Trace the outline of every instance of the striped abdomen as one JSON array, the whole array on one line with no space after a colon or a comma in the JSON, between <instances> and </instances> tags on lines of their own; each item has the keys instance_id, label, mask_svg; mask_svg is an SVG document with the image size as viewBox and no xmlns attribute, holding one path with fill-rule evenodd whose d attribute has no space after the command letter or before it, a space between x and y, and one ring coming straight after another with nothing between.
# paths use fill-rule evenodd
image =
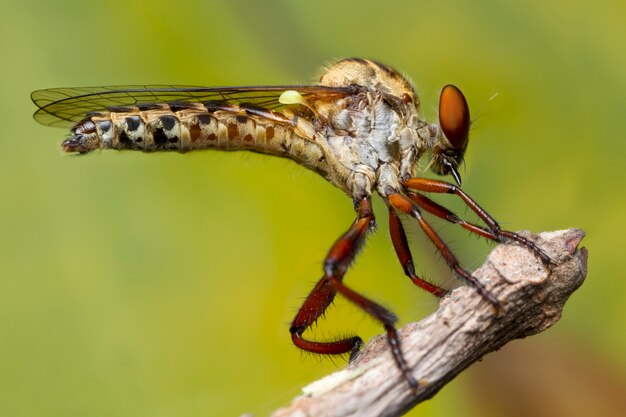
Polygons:
<instances>
[{"instance_id":1,"label":"striped abdomen","mask_svg":"<svg viewBox=\"0 0 626 417\"><path fill-rule=\"evenodd\" d=\"M96 149L108 149L153 151L172 150L182 152L199 149L248 150L289 157L306 166L320 172L327 171L325 159L319 146L313 141L313 137L305 139L306 133L312 132L312 126L306 120L289 118L285 114L245 105L235 105L216 102L203 103L173 103L114 108L109 111L91 114L72 129L73 135L63 143L64 151L86 153Z\"/></svg>"}]
</instances>

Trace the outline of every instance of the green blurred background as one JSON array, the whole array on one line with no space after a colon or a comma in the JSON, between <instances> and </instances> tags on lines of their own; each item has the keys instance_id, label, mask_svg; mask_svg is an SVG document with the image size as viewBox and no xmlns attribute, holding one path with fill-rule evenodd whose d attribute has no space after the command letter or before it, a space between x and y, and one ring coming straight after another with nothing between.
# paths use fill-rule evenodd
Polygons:
<instances>
[{"instance_id":1,"label":"green blurred background","mask_svg":"<svg viewBox=\"0 0 626 417\"><path fill-rule=\"evenodd\" d=\"M566 306L561 322L546 333L514 343L469 369L433 398L410 413L416 416L617 415L626 408L626 315L623 243L626 206L623 168L626 146L626 7L622 1L446 1L306 2L184 1L2 1L0 89L0 377L0 416L235 416L248 411L262 416L290 400L307 383L344 365L300 353L290 342L288 325L301 302L321 273L321 263L330 245L354 219L350 202L339 190L289 161L254 154L209 152L182 155L104 152L82 157L61 156L59 142L67 132L34 123L31 90L63 86L160 83L208 85L307 83L315 80L322 65L344 57L371 57L402 70L415 81L426 118L434 121L439 88L453 82L465 92L475 117L463 187L508 229L552 230L583 227L590 255L588 279ZM345 280L348 284L392 308L405 322L418 320L437 308L434 300L411 285L397 263L388 236L383 204L375 202L380 227ZM368 338L382 331L376 323L341 299L313 332L318 339L352 331ZM445 286L458 284L413 224L410 237L419 271ZM479 266L491 247L446 224L436 225L470 269ZM443 198L456 212L466 212L456 200Z\"/></svg>"}]
</instances>

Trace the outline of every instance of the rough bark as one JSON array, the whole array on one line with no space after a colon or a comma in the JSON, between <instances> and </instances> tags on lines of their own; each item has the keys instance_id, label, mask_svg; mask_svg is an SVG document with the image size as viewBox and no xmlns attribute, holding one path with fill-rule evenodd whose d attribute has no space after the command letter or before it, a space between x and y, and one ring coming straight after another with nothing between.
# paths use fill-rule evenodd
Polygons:
<instances>
[{"instance_id":1,"label":"rough bark","mask_svg":"<svg viewBox=\"0 0 626 417\"><path fill-rule=\"evenodd\" d=\"M431 397L463 370L486 354L500 348L511 340L522 338L538 333L552 326L561 316L563 306L568 298L582 283L586 275L587 253L586 248L576 249L585 234L578 228L554 232L546 232L536 235L526 232L520 233L538 244L556 264L549 271L528 249L515 245L499 245L491 252L486 261L474 274L500 301L503 308L499 313L474 290L466 286L458 288L442 299L438 310L420 322L408 324L399 330L405 356L419 385L418 393L412 393L406 381L401 376L390 354L386 339L382 336L375 337L366 345L358 357L343 370L332 374L303 388L303 393L288 406L273 413L273 417L400 416L420 402Z\"/></svg>"}]
</instances>

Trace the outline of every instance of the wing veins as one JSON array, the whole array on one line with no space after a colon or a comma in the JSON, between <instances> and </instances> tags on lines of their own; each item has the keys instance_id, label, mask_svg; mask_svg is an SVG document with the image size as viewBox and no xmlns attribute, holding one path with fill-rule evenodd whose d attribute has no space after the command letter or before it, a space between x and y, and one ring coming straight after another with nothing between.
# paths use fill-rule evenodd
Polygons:
<instances>
[{"instance_id":1,"label":"wing veins","mask_svg":"<svg viewBox=\"0 0 626 417\"><path fill-rule=\"evenodd\" d=\"M108 107L123 106L134 106L138 104L144 104L177 102L190 102L199 103L213 101L222 101L230 104L249 103L269 109L274 109L284 105L279 102L280 94L287 90L297 90L305 97L313 97L317 100L334 98L353 94L355 90L351 87L337 87L310 85L301 85L230 87L164 86L151 85L62 88L35 91L31 94L31 98L38 108L33 117L41 124L53 126L58 126L80 122L88 112L106 111Z\"/></svg>"}]
</instances>

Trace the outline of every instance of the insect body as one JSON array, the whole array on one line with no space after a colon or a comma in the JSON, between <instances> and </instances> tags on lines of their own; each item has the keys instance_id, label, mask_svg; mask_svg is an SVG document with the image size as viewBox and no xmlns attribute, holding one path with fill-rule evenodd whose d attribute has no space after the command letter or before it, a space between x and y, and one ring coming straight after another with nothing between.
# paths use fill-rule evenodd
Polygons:
<instances>
[{"instance_id":1,"label":"insect body","mask_svg":"<svg viewBox=\"0 0 626 417\"><path fill-rule=\"evenodd\" d=\"M324 262L323 275L294 318L290 330L294 344L305 350L323 354L356 354L363 343L359 336L326 342L308 340L302 334L324 313L338 292L382 323L396 364L412 388L416 390L417 384L403 355L395 326L397 319L392 312L345 286L342 279L375 222L371 204L372 193L378 193L387 204L392 242L405 273L416 285L439 297L446 294L446 290L417 277L403 226L398 216L398 211L415 218L454 272L479 292L486 301L499 309L500 303L483 285L461 266L454 255L421 214L425 211L477 234L499 242L516 242L527 247L547 265L551 260L533 243L514 233L506 231L460 188L461 180L458 170L467 147L470 122L468 105L461 91L450 84L442 89L439 106L439 123L429 123L419 118L419 100L411 83L394 69L370 60L345 59L331 66L321 78L318 86L235 87L218 88L196 87L139 86L54 89L35 91L31 97L39 109L33 117L44 125L71 127L71 136L61 144L66 152L83 154L98 149L157 151L173 150L184 152L200 149L247 150L287 157L318 173L343 191L353 200L357 215L352 225L332 246ZM458 195L487 227L466 222L422 193L448 193ZM416 177L418 161L428 154L431 169L439 175L451 175L457 184Z\"/></svg>"}]
</instances>

